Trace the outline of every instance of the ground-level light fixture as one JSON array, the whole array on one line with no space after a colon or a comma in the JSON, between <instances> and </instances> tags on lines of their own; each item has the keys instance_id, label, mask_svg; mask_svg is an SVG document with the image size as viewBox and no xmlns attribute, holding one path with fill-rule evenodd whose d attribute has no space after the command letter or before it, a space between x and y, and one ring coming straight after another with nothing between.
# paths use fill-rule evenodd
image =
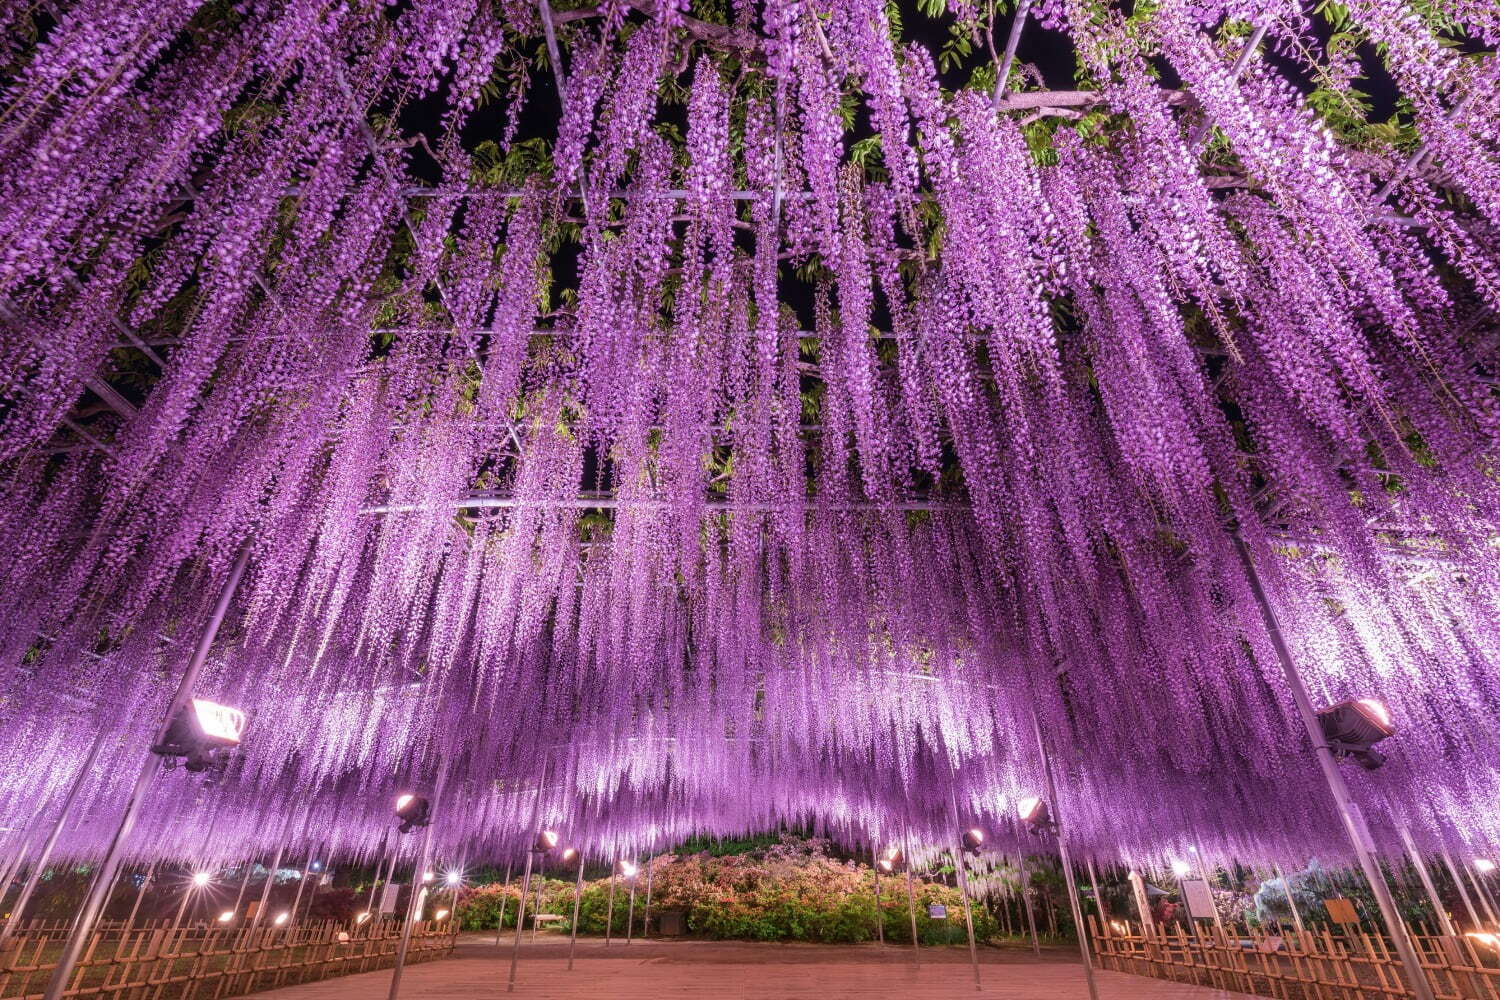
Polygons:
<instances>
[{"instance_id":1,"label":"ground-level light fixture","mask_svg":"<svg viewBox=\"0 0 1500 1000\"><path fill-rule=\"evenodd\" d=\"M1483 858L1477 858L1473 860L1473 867L1481 874L1488 874L1494 871L1497 867L1495 862L1489 859Z\"/></svg>"},{"instance_id":2,"label":"ground-level light fixture","mask_svg":"<svg viewBox=\"0 0 1500 1000\"><path fill-rule=\"evenodd\" d=\"M434 913L433 918L436 921L441 921L445 919L449 916L450 912L448 909L439 909Z\"/></svg>"},{"instance_id":3,"label":"ground-level light fixture","mask_svg":"<svg viewBox=\"0 0 1500 1000\"><path fill-rule=\"evenodd\" d=\"M1026 797L1019 800L1017 804L1018 815L1030 833L1041 835L1050 832L1057 827L1051 818L1049 806L1045 801L1037 797Z\"/></svg>"},{"instance_id":4,"label":"ground-level light fixture","mask_svg":"<svg viewBox=\"0 0 1500 1000\"><path fill-rule=\"evenodd\" d=\"M543 830L538 833L533 845L533 849L540 853L548 853L555 849L559 841L559 834L553 831L547 830Z\"/></svg>"},{"instance_id":5,"label":"ground-level light fixture","mask_svg":"<svg viewBox=\"0 0 1500 1000\"><path fill-rule=\"evenodd\" d=\"M344 931L340 931L337 936L337 941L340 943L348 943L350 940L350 936L348 932Z\"/></svg>"},{"instance_id":6,"label":"ground-level light fixture","mask_svg":"<svg viewBox=\"0 0 1500 1000\"><path fill-rule=\"evenodd\" d=\"M1179 878L1185 878L1191 871L1191 866L1185 861L1179 860L1175 860L1171 863L1171 867L1175 875Z\"/></svg>"},{"instance_id":7,"label":"ground-level light fixture","mask_svg":"<svg viewBox=\"0 0 1500 1000\"><path fill-rule=\"evenodd\" d=\"M629 861L617 861L616 870L620 876L626 879L632 879L638 875L639 869L637 865Z\"/></svg>"},{"instance_id":8,"label":"ground-level light fixture","mask_svg":"<svg viewBox=\"0 0 1500 1000\"><path fill-rule=\"evenodd\" d=\"M427 798L406 792L396 798L395 811L399 821L398 832L404 834L416 828L424 827L430 824L430 803Z\"/></svg>"},{"instance_id":9,"label":"ground-level light fixture","mask_svg":"<svg viewBox=\"0 0 1500 1000\"><path fill-rule=\"evenodd\" d=\"M273 923L278 926L283 925L290 919L290 913L285 911L275 916Z\"/></svg>"},{"instance_id":10,"label":"ground-level light fixture","mask_svg":"<svg viewBox=\"0 0 1500 1000\"><path fill-rule=\"evenodd\" d=\"M240 710L203 699L193 698L178 712L169 725L161 743L154 745L151 751L162 756L184 758L184 766L190 772L222 771L227 763L222 752L240 744L246 721L245 713Z\"/></svg>"},{"instance_id":11,"label":"ground-level light fixture","mask_svg":"<svg viewBox=\"0 0 1500 1000\"><path fill-rule=\"evenodd\" d=\"M451 870L446 873L444 881L449 887L457 887L462 883L463 879L462 873L456 870Z\"/></svg>"},{"instance_id":12,"label":"ground-level light fixture","mask_svg":"<svg viewBox=\"0 0 1500 1000\"><path fill-rule=\"evenodd\" d=\"M562 850L558 857L558 865L569 867L582 863L582 854L577 848L569 847Z\"/></svg>"},{"instance_id":13,"label":"ground-level light fixture","mask_svg":"<svg viewBox=\"0 0 1500 1000\"><path fill-rule=\"evenodd\" d=\"M422 882L425 883L433 881L436 877L435 873L429 870L422 873Z\"/></svg>"},{"instance_id":14,"label":"ground-level light fixture","mask_svg":"<svg viewBox=\"0 0 1500 1000\"><path fill-rule=\"evenodd\" d=\"M1377 770L1387 759L1384 755L1373 749L1373 745L1396 734L1389 711L1384 704L1373 698L1347 700L1318 712L1317 717L1328 748L1337 756L1350 758L1367 770Z\"/></svg>"},{"instance_id":15,"label":"ground-level light fixture","mask_svg":"<svg viewBox=\"0 0 1500 1000\"><path fill-rule=\"evenodd\" d=\"M363 911L356 915L355 920L356 925L362 925L371 919L371 913L368 911Z\"/></svg>"},{"instance_id":16,"label":"ground-level light fixture","mask_svg":"<svg viewBox=\"0 0 1500 1000\"><path fill-rule=\"evenodd\" d=\"M1468 932L1465 936L1481 944L1500 950L1500 936L1493 933L1485 932Z\"/></svg>"},{"instance_id":17,"label":"ground-level light fixture","mask_svg":"<svg viewBox=\"0 0 1500 1000\"><path fill-rule=\"evenodd\" d=\"M982 846L984 842L985 836L983 831L977 828L970 828L963 833L962 838L963 847L970 852L977 852Z\"/></svg>"},{"instance_id":18,"label":"ground-level light fixture","mask_svg":"<svg viewBox=\"0 0 1500 1000\"><path fill-rule=\"evenodd\" d=\"M219 915L218 920L221 923L228 923L232 921L236 915L234 910L225 911Z\"/></svg>"},{"instance_id":19,"label":"ground-level light fixture","mask_svg":"<svg viewBox=\"0 0 1500 1000\"><path fill-rule=\"evenodd\" d=\"M208 885L212 877L211 873L206 871L198 871L192 877L192 884L196 887L201 888Z\"/></svg>"}]
</instances>

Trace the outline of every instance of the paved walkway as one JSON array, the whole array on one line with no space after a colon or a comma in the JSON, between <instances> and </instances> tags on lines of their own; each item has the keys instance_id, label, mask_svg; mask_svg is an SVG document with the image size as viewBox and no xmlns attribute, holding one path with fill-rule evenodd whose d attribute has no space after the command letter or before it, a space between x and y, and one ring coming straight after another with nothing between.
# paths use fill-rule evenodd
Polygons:
<instances>
[{"instance_id":1,"label":"paved walkway","mask_svg":"<svg viewBox=\"0 0 1500 1000\"><path fill-rule=\"evenodd\" d=\"M604 946L600 940L579 939L574 971L566 971L567 937L545 935L523 946L514 996L518 1000L818 1000L851 997L867 1000L946 1000L975 994L966 948L922 949L920 967L912 967L909 948L873 945L845 946L671 940ZM464 935L453 957L408 967L403 974L400 1000L503 1000L512 938L497 950L491 935ZM1048 950L1039 960L1027 950L981 949L982 997L1000 1000L1086 1000L1087 993L1076 955ZM1241 994L1102 971L1098 975L1100 1000L1237 1000ZM256 994L266 1000L381 1000L389 990L389 970L338 978Z\"/></svg>"}]
</instances>

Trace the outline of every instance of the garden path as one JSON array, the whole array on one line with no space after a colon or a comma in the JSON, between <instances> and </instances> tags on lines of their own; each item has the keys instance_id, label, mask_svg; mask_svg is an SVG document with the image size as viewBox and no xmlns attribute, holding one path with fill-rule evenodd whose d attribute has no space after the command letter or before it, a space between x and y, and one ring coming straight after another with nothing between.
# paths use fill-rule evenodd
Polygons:
<instances>
[{"instance_id":1,"label":"garden path","mask_svg":"<svg viewBox=\"0 0 1500 1000\"><path fill-rule=\"evenodd\" d=\"M545 934L523 945L515 994L504 992L512 938L497 950L490 935L463 935L452 958L409 967L403 974L401 1000L579 1000L822 1000L849 997L866 1000L947 1000L975 993L966 948L921 949L921 966L912 968L909 949L898 946L789 944L669 940L611 944L607 949L599 939L579 939L574 972L566 971L567 937ZM1049 948L1039 960L1027 950L986 948L981 952L984 1000L1085 1000L1087 993L1075 953ZM1242 1000L1243 994L1110 972L1098 972L1100 1000ZM391 974L387 971L349 976L256 994L264 1000L375 1000L385 996Z\"/></svg>"}]
</instances>

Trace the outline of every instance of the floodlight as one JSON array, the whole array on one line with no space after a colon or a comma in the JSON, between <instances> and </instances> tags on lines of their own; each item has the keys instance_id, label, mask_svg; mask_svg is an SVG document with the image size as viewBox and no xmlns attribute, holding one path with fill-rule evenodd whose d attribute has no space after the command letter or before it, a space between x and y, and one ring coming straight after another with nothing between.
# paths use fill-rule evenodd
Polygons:
<instances>
[{"instance_id":1,"label":"floodlight","mask_svg":"<svg viewBox=\"0 0 1500 1000\"><path fill-rule=\"evenodd\" d=\"M894 872L895 868L895 864L889 859L884 858L877 861L876 866L877 870L883 873L890 874Z\"/></svg>"},{"instance_id":2,"label":"floodlight","mask_svg":"<svg viewBox=\"0 0 1500 1000\"><path fill-rule=\"evenodd\" d=\"M408 793L398 796L394 809L399 820L398 832L404 834L416 828L428 826L430 822L430 801L424 797Z\"/></svg>"},{"instance_id":3,"label":"floodlight","mask_svg":"<svg viewBox=\"0 0 1500 1000\"><path fill-rule=\"evenodd\" d=\"M1191 867L1187 862L1179 860L1174 860L1171 865L1174 874L1179 878L1184 878L1190 873Z\"/></svg>"},{"instance_id":4,"label":"floodlight","mask_svg":"<svg viewBox=\"0 0 1500 1000\"><path fill-rule=\"evenodd\" d=\"M1050 816L1050 808L1046 802L1036 797L1026 797L1018 801L1018 814L1030 833L1041 835L1055 830L1056 826Z\"/></svg>"},{"instance_id":5,"label":"floodlight","mask_svg":"<svg viewBox=\"0 0 1500 1000\"><path fill-rule=\"evenodd\" d=\"M211 880L211 873L206 871L201 871L196 873L192 877L192 882L194 886L200 888L206 886Z\"/></svg>"},{"instance_id":6,"label":"floodlight","mask_svg":"<svg viewBox=\"0 0 1500 1000\"><path fill-rule=\"evenodd\" d=\"M340 931L337 935L337 941L340 943L346 943L350 941L350 936L348 932L344 931Z\"/></svg>"},{"instance_id":7,"label":"floodlight","mask_svg":"<svg viewBox=\"0 0 1500 1000\"><path fill-rule=\"evenodd\" d=\"M423 872L422 877L423 884L434 880L435 876L434 872L428 870Z\"/></svg>"},{"instance_id":8,"label":"floodlight","mask_svg":"<svg viewBox=\"0 0 1500 1000\"><path fill-rule=\"evenodd\" d=\"M445 880L446 884L450 886L455 887L461 884L463 878L462 873L456 870L452 870L446 873Z\"/></svg>"},{"instance_id":9,"label":"floodlight","mask_svg":"<svg viewBox=\"0 0 1500 1000\"><path fill-rule=\"evenodd\" d=\"M971 828L963 834L962 839L963 847L970 852L977 852L983 844L985 838L983 831L977 828Z\"/></svg>"},{"instance_id":10,"label":"floodlight","mask_svg":"<svg viewBox=\"0 0 1500 1000\"><path fill-rule=\"evenodd\" d=\"M885 858L895 864L899 864L902 859L902 853L900 849L896 847L890 847L885 852Z\"/></svg>"},{"instance_id":11,"label":"floodlight","mask_svg":"<svg viewBox=\"0 0 1500 1000\"><path fill-rule=\"evenodd\" d=\"M368 911L363 911L355 917L355 925L361 925L370 920L372 914Z\"/></svg>"},{"instance_id":12,"label":"floodlight","mask_svg":"<svg viewBox=\"0 0 1500 1000\"><path fill-rule=\"evenodd\" d=\"M1351 758L1366 770L1375 770L1385 762L1385 756L1372 748L1374 744L1395 734L1389 711L1385 705L1375 699L1356 699L1342 702L1316 713L1329 749L1337 756Z\"/></svg>"},{"instance_id":13,"label":"floodlight","mask_svg":"<svg viewBox=\"0 0 1500 1000\"><path fill-rule=\"evenodd\" d=\"M322 866L321 862L315 861L312 861L309 866L310 870L315 871L321 870Z\"/></svg>"},{"instance_id":14,"label":"floodlight","mask_svg":"<svg viewBox=\"0 0 1500 1000\"><path fill-rule=\"evenodd\" d=\"M290 919L290 912L282 912L275 917L273 923L278 926L285 924Z\"/></svg>"},{"instance_id":15,"label":"floodlight","mask_svg":"<svg viewBox=\"0 0 1500 1000\"><path fill-rule=\"evenodd\" d=\"M232 921L236 915L234 910L229 911L224 911L218 918L219 923L228 923Z\"/></svg>"},{"instance_id":16,"label":"floodlight","mask_svg":"<svg viewBox=\"0 0 1500 1000\"><path fill-rule=\"evenodd\" d=\"M439 909L434 913L433 918L436 921L441 921L447 918L450 912L448 909Z\"/></svg>"},{"instance_id":17,"label":"floodlight","mask_svg":"<svg viewBox=\"0 0 1500 1000\"><path fill-rule=\"evenodd\" d=\"M240 744L246 721L245 713L237 709L194 697L181 709L168 726L162 742L152 747L153 752L163 756L185 758L184 766L190 771L223 770L227 762L221 753Z\"/></svg>"},{"instance_id":18,"label":"floodlight","mask_svg":"<svg viewBox=\"0 0 1500 1000\"><path fill-rule=\"evenodd\" d=\"M1493 948L1500 949L1500 937L1495 934L1486 932L1468 932L1466 936L1475 941Z\"/></svg>"},{"instance_id":19,"label":"floodlight","mask_svg":"<svg viewBox=\"0 0 1500 1000\"><path fill-rule=\"evenodd\" d=\"M1488 874L1492 872L1496 869L1496 862L1485 858L1477 858L1473 860L1473 867L1481 874Z\"/></svg>"},{"instance_id":20,"label":"floodlight","mask_svg":"<svg viewBox=\"0 0 1500 1000\"><path fill-rule=\"evenodd\" d=\"M619 875L627 880L636 877L639 870L637 865L631 862L622 860L617 863L616 868Z\"/></svg>"},{"instance_id":21,"label":"floodlight","mask_svg":"<svg viewBox=\"0 0 1500 1000\"><path fill-rule=\"evenodd\" d=\"M547 853L555 849L559 841L559 836L555 831L544 830L539 832L534 843L533 849L538 852L543 853Z\"/></svg>"}]
</instances>

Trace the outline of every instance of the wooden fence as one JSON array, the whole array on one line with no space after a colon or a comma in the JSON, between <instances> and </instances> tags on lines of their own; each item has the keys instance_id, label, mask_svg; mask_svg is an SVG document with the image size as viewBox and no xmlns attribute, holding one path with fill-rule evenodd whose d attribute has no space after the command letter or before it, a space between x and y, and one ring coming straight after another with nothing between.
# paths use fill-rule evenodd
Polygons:
<instances>
[{"instance_id":1,"label":"wooden fence","mask_svg":"<svg viewBox=\"0 0 1500 1000\"><path fill-rule=\"evenodd\" d=\"M1089 918L1091 936L1100 965L1105 969L1288 1000L1397 1000L1411 997L1399 958L1384 936L1313 931L1276 933L1201 925L1193 930L1179 926L1163 927ZM1500 954L1487 944L1465 937L1422 934L1412 937L1429 981L1440 1000L1500 1000Z\"/></svg>"},{"instance_id":2,"label":"wooden fence","mask_svg":"<svg viewBox=\"0 0 1500 1000\"><path fill-rule=\"evenodd\" d=\"M102 925L87 947L65 996L103 1000L212 1000L394 965L402 924L390 921L353 926L346 922L316 922L289 927L233 928ZM43 993L67 936L67 925L35 923L18 930L0 952L0 1000L39 997ZM456 922L421 922L414 927L407 963L446 956L452 950L458 929Z\"/></svg>"}]
</instances>

